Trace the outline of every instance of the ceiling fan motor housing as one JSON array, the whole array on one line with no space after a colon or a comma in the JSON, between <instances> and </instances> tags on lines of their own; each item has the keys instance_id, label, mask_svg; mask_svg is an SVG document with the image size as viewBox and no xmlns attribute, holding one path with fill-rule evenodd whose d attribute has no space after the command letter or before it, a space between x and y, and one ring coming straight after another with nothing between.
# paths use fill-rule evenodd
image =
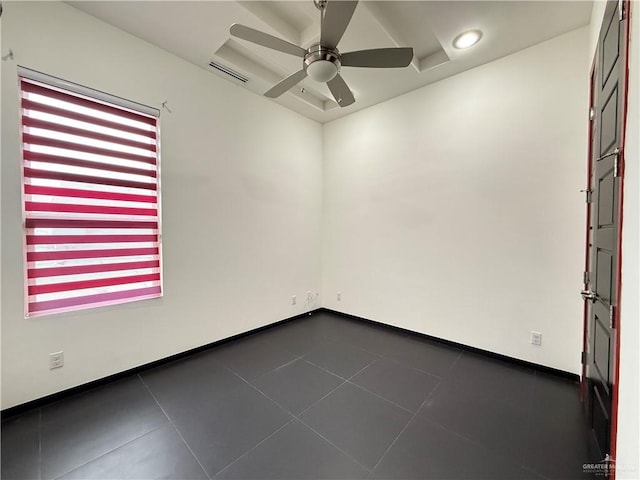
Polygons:
<instances>
[{"instance_id":1,"label":"ceiling fan motor housing","mask_svg":"<svg viewBox=\"0 0 640 480\"><path fill-rule=\"evenodd\" d=\"M341 66L340 54L337 49L329 49L319 44L315 44L308 48L308 52L304 57L304 69L309 76L313 79L320 82L327 82L333 79L339 73Z\"/></svg>"},{"instance_id":2,"label":"ceiling fan motor housing","mask_svg":"<svg viewBox=\"0 0 640 480\"><path fill-rule=\"evenodd\" d=\"M306 49L261 31L239 24L233 24L230 28L231 35L265 47L304 59L302 69L290 75L268 90L264 95L270 98L277 98L308 77L318 82L326 83L333 97L341 108L355 103L355 97L347 84L339 73L344 59L344 65L349 67L386 68L408 67L413 57L413 48L407 47L381 48L348 52L341 56L337 47L354 13L359 0L312 0L321 13L321 22L320 41Z\"/></svg>"}]
</instances>

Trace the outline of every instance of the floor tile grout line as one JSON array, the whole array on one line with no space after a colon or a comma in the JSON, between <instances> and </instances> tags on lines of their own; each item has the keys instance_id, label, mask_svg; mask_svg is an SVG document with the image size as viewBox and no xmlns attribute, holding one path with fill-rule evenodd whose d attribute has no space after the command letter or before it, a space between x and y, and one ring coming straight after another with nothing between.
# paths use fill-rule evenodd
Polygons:
<instances>
[{"instance_id":1,"label":"floor tile grout line","mask_svg":"<svg viewBox=\"0 0 640 480\"><path fill-rule=\"evenodd\" d=\"M486 444L478 440L469 437L457 431L446 425L442 424L431 418L427 417L420 417L425 421L434 426L446 431L447 432L476 446L486 450L487 449ZM507 457L501 454L497 454L491 453L497 459L503 460ZM513 465L517 465L521 468L525 467L516 463ZM492 449L491 452L495 452ZM527 468L532 469L528 467Z\"/></svg>"},{"instance_id":2,"label":"floor tile grout line","mask_svg":"<svg viewBox=\"0 0 640 480\"><path fill-rule=\"evenodd\" d=\"M335 337L326 337L326 343L332 344L345 345L351 347L356 350L359 350L368 354L373 355L379 359L383 354L376 353L361 346L344 340L343 338ZM304 354L305 357L311 353L319 349L327 346L326 344L324 345L321 344L313 348Z\"/></svg>"},{"instance_id":3,"label":"floor tile grout line","mask_svg":"<svg viewBox=\"0 0 640 480\"><path fill-rule=\"evenodd\" d=\"M376 354L380 357L400 364L405 367L413 369L422 373L430 375L440 380L444 378L444 376L420 368L410 364L399 358L396 358L386 353ZM450 367L445 371L448 372L453 365L457 360L462 353L460 352Z\"/></svg>"},{"instance_id":4,"label":"floor tile grout line","mask_svg":"<svg viewBox=\"0 0 640 480\"><path fill-rule=\"evenodd\" d=\"M279 432L289 425L296 421L296 417L290 418L287 422L278 428L259 442L235 459L216 473L212 478L216 478L230 468L239 461L246 456L256 449L265 442L274 436Z\"/></svg>"},{"instance_id":5,"label":"floor tile grout line","mask_svg":"<svg viewBox=\"0 0 640 480\"><path fill-rule=\"evenodd\" d=\"M518 376L522 376L523 372L527 372L526 375L531 376L531 384L528 388L530 389L530 396L527 401L525 407L521 407L519 403L510 401L503 399L503 395L497 395L497 396L486 394L484 391L480 392L474 389L475 393L479 396L507 407L522 411L524 414L528 414L532 406L533 382L534 384L536 376L536 371L524 367L518 372ZM450 377L444 378L442 379L453 388L464 391L467 388L462 384L448 381ZM470 354L470 352L462 351L460 358L461 359ZM504 367L499 359L487 359L491 361L496 360L497 364ZM508 365L506 366L510 368L519 368L521 367ZM457 359L455 363L451 368L451 371L458 363Z\"/></svg>"},{"instance_id":6,"label":"floor tile grout line","mask_svg":"<svg viewBox=\"0 0 640 480\"><path fill-rule=\"evenodd\" d=\"M384 352L376 351L360 344L355 343L354 346L378 357L383 357L419 371L435 376L440 377L440 376L414 366L398 358L395 358L385 351ZM458 355L456 359L465 352L461 349L456 347L444 345L436 345L428 341L424 341L418 338L418 339L413 338L410 334L405 334L400 336L400 340L415 340L429 347L436 347L442 350L449 351L456 351ZM343 341L339 339L335 339L338 341Z\"/></svg>"},{"instance_id":7,"label":"floor tile grout line","mask_svg":"<svg viewBox=\"0 0 640 480\"><path fill-rule=\"evenodd\" d=\"M266 398L278 406L282 410L287 414L291 416L295 419L298 417L286 407L276 400L272 398L264 392L257 386L252 383L241 376L236 374L239 378ZM338 385L331 390L302 411L296 415L300 415L305 412L310 408L332 393L347 382L346 380L342 380L344 381Z\"/></svg>"},{"instance_id":8,"label":"floor tile grout line","mask_svg":"<svg viewBox=\"0 0 640 480\"><path fill-rule=\"evenodd\" d=\"M374 472L392 448L397 442L400 437L407 428L416 417L424 404L430 399L433 394L438 388L443 381L439 381L438 383L432 390L409 420L388 447L378 461L373 467L372 472Z\"/></svg>"},{"instance_id":9,"label":"floor tile grout line","mask_svg":"<svg viewBox=\"0 0 640 480\"><path fill-rule=\"evenodd\" d=\"M300 416L325 398L333 393L339 388L347 383L352 378L368 367L373 361L364 367L356 372L348 379L346 379L329 392L306 408L297 415L287 410L286 408L263 392L256 386L235 372L232 372L236 375L243 381L253 388L269 400L274 403L293 418L288 422L249 450L241 455L241 457L245 455L290 423L294 421L298 421L339 451L344 455L365 469L368 473L372 473L372 470L362 464L341 448L336 445L318 432L301 419ZM240 456L230 464L224 467L224 469L215 474L214 478L219 475L232 464L239 460Z\"/></svg>"},{"instance_id":10,"label":"floor tile grout line","mask_svg":"<svg viewBox=\"0 0 640 480\"><path fill-rule=\"evenodd\" d=\"M523 474L525 470L527 470L535 474L541 480L552 480L551 478L547 476L542 474L538 471L532 468L527 466L523 466L522 468Z\"/></svg>"},{"instance_id":11,"label":"floor tile grout line","mask_svg":"<svg viewBox=\"0 0 640 480\"><path fill-rule=\"evenodd\" d=\"M407 408L402 406L383 396L379 394L369 390L366 388L356 383L351 381L345 382L376 397L408 413L412 415L418 411L412 411Z\"/></svg>"},{"instance_id":12,"label":"floor tile grout line","mask_svg":"<svg viewBox=\"0 0 640 480\"><path fill-rule=\"evenodd\" d=\"M429 422L449 432L480 446L484 446L482 443L470 438L446 425L445 425L430 418L426 418ZM455 366L459 360L464 354L464 352L460 352L459 356L457 357L449 368L446 373L453 370ZM417 414L420 412L431 395L431 393L415 413ZM447 384L443 377L435 388L434 386L434 391L442 384Z\"/></svg>"},{"instance_id":13,"label":"floor tile grout line","mask_svg":"<svg viewBox=\"0 0 640 480\"><path fill-rule=\"evenodd\" d=\"M348 378L344 379L344 381L329 392L314 402L306 408L296 415L293 415L297 418L305 413L324 399L333 393L338 389L350 381L354 377L367 368L371 364L376 360L374 360L356 372ZM342 378L344 377L339 377Z\"/></svg>"},{"instance_id":14,"label":"floor tile grout line","mask_svg":"<svg viewBox=\"0 0 640 480\"><path fill-rule=\"evenodd\" d=\"M251 380L247 379L239 372L229 363L221 361L219 361L221 366L225 368L235 375L241 378L247 382L254 381L258 379L262 378L280 369L289 365L302 358L301 356L289 351L286 352L294 355L293 359L289 360L285 363L277 366L259 375Z\"/></svg>"},{"instance_id":15,"label":"floor tile grout line","mask_svg":"<svg viewBox=\"0 0 640 480\"><path fill-rule=\"evenodd\" d=\"M304 413L346 383L352 378L357 375L365 369L376 360L374 360L356 372L350 378L345 378L331 372L317 365L317 367L339 378L344 381L338 385L300 412L296 414L287 409L287 408L261 390L257 385L253 384L250 380L246 379L236 372L231 370L231 372L257 391L266 398L278 406L288 414L296 418ZM302 359L303 361L307 362L306 360ZM315 364L308 362L315 366Z\"/></svg>"},{"instance_id":16,"label":"floor tile grout line","mask_svg":"<svg viewBox=\"0 0 640 480\"><path fill-rule=\"evenodd\" d=\"M537 372L534 371L533 379L529 388L529 404L527 410L526 416L527 420L525 431L525 437L529 438L528 437L532 429L532 423L533 399L535 388L537 381ZM526 449L523 448L521 455L521 466L524 470L524 468L528 468L526 465Z\"/></svg>"},{"instance_id":17,"label":"floor tile grout line","mask_svg":"<svg viewBox=\"0 0 640 480\"><path fill-rule=\"evenodd\" d=\"M59 478L87 465L105 456L114 452L119 449L124 447L150 434L155 432L160 429L164 425L160 425L140 435L97 456L92 458L85 462L79 465L74 467L70 470L63 472L56 476L53 480L59 479ZM41 479L44 480L51 480L49 479Z\"/></svg>"},{"instance_id":18,"label":"floor tile grout line","mask_svg":"<svg viewBox=\"0 0 640 480\"><path fill-rule=\"evenodd\" d=\"M416 369L437 379L439 381L434 388L416 411L413 412L357 384L350 381L381 358L377 356L373 360L349 377L345 378L330 371L302 357L298 357L306 362L319 368L339 378L343 379L343 382L330 391L297 414L291 412L285 407L262 391L257 386L234 371L232 372L268 399L276 404L282 409L309 428L334 447L366 469L370 474L374 471L363 465L350 455L304 422L300 417L309 410L321 401L333 393L339 388L346 384L350 384L408 413L413 415L407 424L392 443L393 445L402 432L413 419L424 404L442 381L442 379L426 372ZM462 354L458 355L447 371L453 367ZM222 473L218 472L216 476Z\"/></svg>"},{"instance_id":19,"label":"floor tile grout line","mask_svg":"<svg viewBox=\"0 0 640 480\"><path fill-rule=\"evenodd\" d=\"M386 450L378 461L374 466L372 471L376 471L375 470L383 460L388 453L397 442L402 434L416 417L422 408L427 402L442 383L443 379L441 378L439 381L412 416L406 424ZM462 356L462 352L460 352L456 358L449 367L445 373L447 373L452 370L455 365Z\"/></svg>"},{"instance_id":20,"label":"floor tile grout line","mask_svg":"<svg viewBox=\"0 0 640 480\"><path fill-rule=\"evenodd\" d=\"M376 354L370 352L376 356L376 360L374 360L368 364L365 368L366 368L379 359L386 358L395 362L397 362L409 368L412 368L423 373L434 376L434 374L418 369L395 358L384 355ZM43 475L42 468L43 464L42 459L42 433L41 428L42 416L42 412L43 411L39 410L39 437L38 435L39 441L39 453L40 459L39 457L40 467L40 476L42 479L42 473ZM435 425L451 432L457 436L466 439L475 444L481 445L480 443L473 440L453 430L451 430L445 426L440 424L435 421L430 419L425 419L427 420ZM534 405L532 397L533 393L535 390L535 382L538 378L538 374L534 371L534 382L530 385L528 389L530 390L531 394L529 401L527 404L527 410L530 412ZM350 383L372 394L377 395L373 392L370 392L365 388L358 385L353 382L347 380L341 383L336 389L343 385L346 383ZM458 355L458 356L450 368L453 368L453 365L459 364L459 359L467 353L463 352ZM521 468L530 470L535 472L535 468L527 467L524 462L521 464ZM315 365L304 358L300 355L297 355L297 359L302 359L308 363ZM436 386L440 385L442 382L446 386L447 380L440 379L440 381ZM527 425L527 432L531 431L532 426L529 422ZM232 370L227 365L221 364L222 367L228 370ZM327 370L325 370L329 373L333 374L339 378L343 378L336 374ZM138 437L140 438L158 429L156 429ZM135 439L116 448L120 448L126 445L132 441L137 440ZM288 364L286 364L274 369L276 370ZM367 351L359 347L353 347L365 351ZM424 404L417 410L421 410L424 406ZM296 359L292 359L290 363L296 361ZM164 412L168 419L168 416L163 409L163 414ZM293 417L297 419L297 417L292 414ZM289 420L289 424L294 420ZM252 386L250 382L246 382ZM292 353L293 356L297 354ZM268 398L273 401L274 400L267 397ZM385 397L379 397L383 399ZM397 439L399 437L396 437L396 441ZM543 475L537 473L541 476ZM158 403L156 399L156 403ZM434 389L435 391L435 386ZM276 403L278 402L273 402ZM394 402L389 402L392 403ZM157 427L160 428L162 427ZM78 468L80 467L75 467ZM206 475L206 470L205 473Z\"/></svg>"},{"instance_id":21,"label":"floor tile grout line","mask_svg":"<svg viewBox=\"0 0 640 480\"><path fill-rule=\"evenodd\" d=\"M354 374L348 377L345 377L326 368L322 366L317 364L312 361L305 358L301 358L306 362L324 371L345 381L349 380L349 379L363 371L365 369L377 360L377 359L372 360Z\"/></svg>"},{"instance_id":22,"label":"floor tile grout line","mask_svg":"<svg viewBox=\"0 0 640 480\"><path fill-rule=\"evenodd\" d=\"M180 431L158 400L144 380L140 374L137 375L139 379L158 406L169 422L179 437L191 454L207 477L208 480L212 478L202 464L199 459L195 454L191 447L187 442Z\"/></svg>"},{"instance_id":23,"label":"floor tile grout line","mask_svg":"<svg viewBox=\"0 0 640 480\"><path fill-rule=\"evenodd\" d=\"M265 441L270 438L289 424L298 419L282 405L267 395L256 386L236 372L232 370L229 371L268 400L274 404L290 417L288 421L248 450L243 453L215 474L213 477L214 479L233 464L252 451Z\"/></svg>"},{"instance_id":24,"label":"floor tile grout line","mask_svg":"<svg viewBox=\"0 0 640 480\"><path fill-rule=\"evenodd\" d=\"M159 425L154 428L129 440L124 443L113 448L90 459L85 462L57 475L54 480L89 464L90 463L134 442L162 428L162 425ZM158 403L154 396L151 393L138 373L129 377L132 378L138 377L141 382L149 392L156 403ZM44 479L41 470L40 475L41 480L50 480L48 479ZM39 408L40 414L40 420L42 416L42 407ZM160 405L158 405L166 417L166 414ZM42 458L40 462L42 468ZM40 452L41 450L41 441L40 443ZM41 432L40 437L41 439Z\"/></svg>"},{"instance_id":25,"label":"floor tile grout line","mask_svg":"<svg viewBox=\"0 0 640 480\"><path fill-rule=\"evenodd\" d=\"M321 366L316 364L309 360L303 357L301 357L302 360L308 364L336 377L346 382L346 378Z\"/></svg>"},{"instance_id":26,"label":"floor tile grout line","mask_svg":"<svg viewBox=\"0 0 640 480\"><path fill-rule=\"evenodd\" d=\"M285 346L284 349L288 352L301 358L318 349L323 347L327 342L332 342L334 340L321 334L316 334L313 340L313 345L306 348L300 349L296 349L296 351L289 349ZM300 353L301 350L304 350L304 352Z\"/></svg>"},{"instance_id":27,"label":"floor tile grout line","mask_svg":"<svg viewBox=\"0 0 640 480\"><path fill-rule=\"evenodd\" d=\"M294 354L294 358L287 362L281 365L280 365L273 369L255 378L254 380L256 380L269 374L276 372L281 369L287 366L292 364L297 361L301 359L302 357L298 355L292 353L293 356Z\"/></svg>"},{"instance_id":28,"label":"floor tile grout line","mask_svg":"<svg viewBox=\"0 0 640 480\"><path fill-rule=\"evenodd\" d=\"M368 353L376 357L363 368L366 368L376 361L385 359L401 366L429 376L439 381L444 379L444 377L435 373L427 371L409 364L399 359L392 357L385 353L377 353L371 350L366 349L356 345L354 348ZM300 357L304 361L338 377L349 380L362 371L362 369L347 379L341 375L326 369L322 366L315 363L307 358L308 352ZM445 373L449 372L457 362L464 352L460 351Z\"/></svg>"},{"instance_id":29,"label":"floor tile grout line","mask_svg":"<svg viewBox=\"0 0 640 480\"><path fill-rule=\"evenodd\" d=\"M448 369L445 370L447 376L440 377L424 370L415 367L403 361L385 354L379 354L354 345L352 348L370 353L376 357L363 368L347 379L318 365L306 359L304 354L300 355L293 352L288 352L296 358L262 375L251 381L244 379L241 375L236 373L230 366L220 362L220 366L236 376L240 377L243 381L263 395L272 402L279 406L286 411L288 410L271 398L250 382L276 371L300 359L311 365L315 366L332 375L343 380L338 386L308 407L297 415L301 415L335 391L346 383L350 383L356 387L380 398L400 408L406 409L383 397L372 392L350 380L377 361L383 359L387 359L403 366L431 376L438 380L429 397L437 388L441 391L448 383L451 377L451 370L456 366L461 365L460 359L466 355L466 352L460 352ZM269 438L288 425L297 420L303 425L311 430L350 458L352 457L321 435L308 425L298 418L296 414L288 412L291 417L284 425L233 461L232 464L252 451ZM371 475L387 455L399 438L414 420L418 413L424 409L425 403L423 402L413 415L407 424L394 440L392 444L387 450L375 466L373 471L363 466ZM455 431L431 418L423 417L426 421L476 445L483 446L481 443ZM42 412L40 408L38 417L39 433L38 435L39 447L40 479L43 474L42 469L43 465L42 456ZM534 372L534 378L528 388L530 393L529 400L526 405L526 409L529 413L534 407L533 395L535 391L535 386L538 379L538 373ZM140 379L177 432L184 443L189 449L196 460L200 464L199 459L195 456L186 442L158 401L139 375ZM524 452L520 455L523 457L519 467L534 472L542 477L545 477L536 471L536 469L525 465L524 460L527 452ZM158 427L112 450L116 450L162 427ZM532 424L527 422L527 435L532 429ZM218 475L228 468L230 464L215 475ZM201 464L202 471L209 477L208 474ZM109 453L108 452L95 458L98 458ZM336 339L330 341L341 341ZM74 470L80 468L75 466Z\"/></svg>"},{"instance_id":30,"label":"floor tile grout line","mask_svg":"<svg viewBox=\"0 0 640 480\"><path fill-rule=\"evenodd\" d=\"M159 403L142 378L140 378L145 386L174 428L191 453L205 473L205 474L209 480L215 478L234 463L279 431L287 425L296 420L295 416L279 403L272 399L239 373L232 369L232 367L224 364L221 366L229 371L230 373L255 390L282 410L286 414L294 418L291 418L284 424L237 458L227 465L221 470L210 476L206 469L202 465L197 457L176 426ZM263 374L265 375L274 371L275 369ZM288 363L288 364L297 360L297 358Z\"/></svg>"},{"instance_id":31,"label":"floor tile grout line","mask_svg":"<svg viewBox=\"0 0 640 480\"><path fill-rule=\"evenodd\" d=\"M344 382L337 386L332 390L312 404L298 414L294 415L295 419L301 423L323 439L339 451L365 469L370 474L374 472L372 470L361 463L351 455L325 437L305 422L300 417L309 410L325 398L334 393L337 389L350 382L350 380L363 371L377 360L373 360L348 378L344 380Z\"/></svg>"},{"instance_id":32,"label":"floor tile grout line","mask_svg":"<svg viewBox=\"0 0 640 480\"><path fill-rule=\"evenodd\" d=\"M425 421L448 432L477 446L481 448L486 448L485 444L478 440L472 438L456 430L445 424L439 422L432 418L428 417L423 417ZM416 416L424 406L428 398L423 403L416 413ZM434 389L441 385L447 384L443 379ZM497 457L502 459L506 458L502 455L494 455ZM519 466L522 468L530 468L523 464ZM453 365L450 367L453 368Z\"/></svg>"},{"instance_id":33,"label":"floor tile grout line","mask_svg":"<svg viewBox=\"0 0 640 480\"><path fill-rule=\"evenodd\" d=\"M41 406L38 410L38 461L39 479L42 480L43 475L42 472L42 463L43 465L42 457L42 409Z\"/></svg>"},{"instance_id":34,"label":"floor tile grout line","mask_svg":"<svg viewBox=\"0 0 640 480\"><path fill-rule=\"evenodd\" d=\"M437 385L438 386L442 383L446 383L446 377L449 373L459 361L465 353L464 351L459 351L456 358L442 376L423 370L391 356L386 353L381 354L367 349L360 346L355 347L375 355L379 359L384 358L400 364L404 366L435 377L439 381ZM480 447L484 446L482 443L468 437L454 430L431 419L427 418L425 420L438 427L443 429L460 438ZM528 408L525 408L525 413L533 408L532 398L529 402ZM520 466L523 468L529 468L523 462ZM416 413L420 411L424 405L423 403ZM537 379L538 372L533 372ZM533 385L529 387L533 393ZM360 386L352 382L348 383L353 383L357 386ZM367 391L369 390L362 388Z\"/></svg>"},{"instance_id":35,"label":"floor tile grout line","mask_svg":"<svg viewBox=\"0 0 640 480\"><path fill-rule=\"evenodd\" d=\"M440 423L434 419L429 417L422 417L423 419L431 424L444 430L479 447L486 448L485 443L475 439L471 438L447 425Z\"/></svg>"},{"instance_id":36,"label":"floor tile grout line","mask_svg":"<svg viewBox=\"0 0 640 480\"><path fill-rule=\"evenodd\" d=\"M291 413L296 419L305 413L327 397L332 394L338 389L348 382L344 380L320 398L313 402L308 406L305 408L300 412L296 414Z\"/></svg>"},{"instance_id":37,"label":"floor tile grout line","mask_svg":"<svg viewBox=\"0 0 640 480\"><path fill-rule=\"evenodd\" d=\"M386 360L393 363L410 370L413 370L419 373L433 377L439 380L442 378L440 375L424 370L404 362L401 360L384 354L380 354L378 360Z\"/></svg>"},{"instance_id":38,"label":"floor tile grout line","mask_svg":"<svg viewBox=\"0 0 640 480\"><path fill-rule=\"evenodd\" d=\"M296 417L297 422L298 421L306 427L336 449L344 455L366 470L369 474L373 474L373 470L366 466L356 459L350 454L335 444L301 419Z\"/></svg>"},{"instance_id":39,"label":"floor tile grout line","mask_svg":"<svg viewBox=\"0 0 640 480\"><path fill-rule=\"evenodd\" d=\"M294 416L287 408L269 396L258 387L242 376L234 371L230 371L235 375L241 380L268 400L273 403L285 413L290 416Z\"/></svg>"}]
</instances>

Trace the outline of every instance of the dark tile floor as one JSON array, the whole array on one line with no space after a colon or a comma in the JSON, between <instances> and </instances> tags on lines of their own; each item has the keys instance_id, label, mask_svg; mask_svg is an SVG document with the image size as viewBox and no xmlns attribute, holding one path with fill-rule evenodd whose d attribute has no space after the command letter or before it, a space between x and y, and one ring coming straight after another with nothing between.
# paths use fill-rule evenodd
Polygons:
<instances>
[{"instance_id":1,"label":"dark tile floor","mask_svg":"<svg viewBox=\"0 0 640 480\"><path fill-rule=\"evenodd\" d=\"M577 384L496 360L324 312L238 340L2 421L2 479L14 479L360 479L582 479L582 464L590 461Z\"/></svg>"}]
</instances>

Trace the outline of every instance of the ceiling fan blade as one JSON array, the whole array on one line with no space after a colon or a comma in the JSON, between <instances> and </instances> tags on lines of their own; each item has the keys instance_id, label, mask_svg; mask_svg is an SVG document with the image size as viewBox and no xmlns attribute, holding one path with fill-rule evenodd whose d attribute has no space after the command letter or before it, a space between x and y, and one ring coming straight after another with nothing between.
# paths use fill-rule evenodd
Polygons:
<instances>
[{"instance_id":1,"label":"ceiling fan blade","mask_svg":"<svg viewBox=\"0 0 640 480\"><path fill-rule=\"evenodd\" d=\"M328 0L321 27L321 38L320 42L322 46L331 49L335 49L343 35L352 17L358 2L357 0Z\"/></svg>"},{"instance_id":2,"label":"ceiling fan blade","mask_svg":"<svg viewBox=\"0 0 640 480\"><path fill-rule=\"evenodd\" d=\"M303 58L307 52L305 49L286 41L260 31L240 24L233 24L230 28L230 34L234 36L262 46L276 50Z\"/></svg>"},{"instance_id":3,"label":"ceiling fan blade","mask_svg":"<svg viewBox=\"0 0 640 480\"><path fill-rule=\"evenodd\" d=\"M341 55L341 62L342 66L357 67L387 68L406 67L411 63L413 56L413 48L409 47L401 47L399 48L386 48L356 51L352 52L348 52Z\"/></svg>"},{"instance_id":4,"label":"ceiling fan blade","mask_svg":"<svg viewBox=\"0 0 640 480\"><path fill-rule=\"evenodd\" d=\"M276 98L278 97L293 87L305 78L307 77L307 72L303 69L287 77L277 84L264 94L267 97L272 98Z\"/></svg>"},{"instance_id":5,"label":"ceiling fan blade","mask_svg":"<svg viewBox=\"0 0 640 480\"><path fill-rule=\"evenodd\" d=\"M331 80L327 84L330 90L336 101L340 107L345 107L350 105L354 103L355 99L351 91L346 83L342 77L338 74Z\"/></svg>"}]
</instances>

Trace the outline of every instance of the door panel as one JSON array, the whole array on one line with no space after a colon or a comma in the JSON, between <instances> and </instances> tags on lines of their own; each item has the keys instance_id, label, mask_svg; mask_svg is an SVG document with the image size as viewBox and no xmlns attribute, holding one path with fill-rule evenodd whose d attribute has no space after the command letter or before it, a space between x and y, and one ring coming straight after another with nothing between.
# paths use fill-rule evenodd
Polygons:
<instances>
[{"instance_id":1,"label":"door panel","mask_svg":"<svg viewBox=\"0 0 640 480\"><path fill-rule=\"evenodd\" d=\"M609 360L611 353L611 339L608 333L608 328L604 322L608 323L608 318L604 319L596 315L595 321L594 340L593 344L594 348L593 354L594 360L595 373L597 373L603 389L608 393L609 391L608 386L610 382L610 364Z\"/></svg>"},{"instance_id":2,"label":"door panel","mask_svg":"<svg viewBox=\"0 0 640 480\"><path fill-rule=\"evenodd\" d=\"M613 292L612 293L613 261L613 257L611 252L600 248L597 253L596 274L597 272L596 281L596 286L595 291L603 302L609 304L611 300Z\"/></svg>"},{"instance_id":3,"label":"door panel","mask_svg":"<svg viewBox=\"0 0 640 480\"><path fill-rule=\"evenodd\" d=\"M604 86L616 65L617 61L619 58L621 39L620 23L616 20L620 19L614 15L605 15L603 27L606 23L606 30L603 36L601 33L602 55L602 80L601 85Z\"/></svg>"},{"instance_id":4,"label":"door panel","mask_svg":"<svg viewBox=\"0 0 640 480\"><path fill-rule=\"evenodd\" d=\"M618 237L619 191L620 187L619 168L622 132L622 95L625 79L625 44L627 24L626 20L620 20L618 2L609 1L607 5L598 43L592 83L592 110L594 114L591 127L591 172L589 188L592 192L592 203L589 216L588 255L588 279L586 286L595 296L587 305L585 387L585 407L592 432L596 454L603 458L610 452L611 420L614 364L616 348L615 320L617 291Z\"/></svg>"},{"instance_id":5,"label":"door panel","mask_svg":"<svg viewBox=\"0 0 640 480\"><path fill-rule=\"evenodd\" d=\"M614 219L614 204L613 197L614 183L613 172L600 180L598 188L600 193L600 200L598 203L598 228L609 227L613 227Z\"/></svg>"},{"instance_id":6,"label":"door panel","mask_svg":"<svg viewBox=\"0 0 640 480\"><path fill-rule=\"evenodd\" d=\"M601 439L602 443L606 445L610 445L610 415L609 417L610 408L603 402L599 392L595 387L593 390L593 403L594 401L593 415L591 421L594 434L596 439Z\"/></svg>"},{"instance_id":7,"label":"door panel","mask_svg":"<svg viewBox=\"0 0 640 480\"><path fill-rule=\"evenodd\" d=\"M607 98L604 105L601 110L600 115L601 119L600 136L600 147L601 145L600 155L604 155L611 150L617 141L619 126L617 121L618 119L618 89L616 85Z\"/></svg>"}]
</instances>

